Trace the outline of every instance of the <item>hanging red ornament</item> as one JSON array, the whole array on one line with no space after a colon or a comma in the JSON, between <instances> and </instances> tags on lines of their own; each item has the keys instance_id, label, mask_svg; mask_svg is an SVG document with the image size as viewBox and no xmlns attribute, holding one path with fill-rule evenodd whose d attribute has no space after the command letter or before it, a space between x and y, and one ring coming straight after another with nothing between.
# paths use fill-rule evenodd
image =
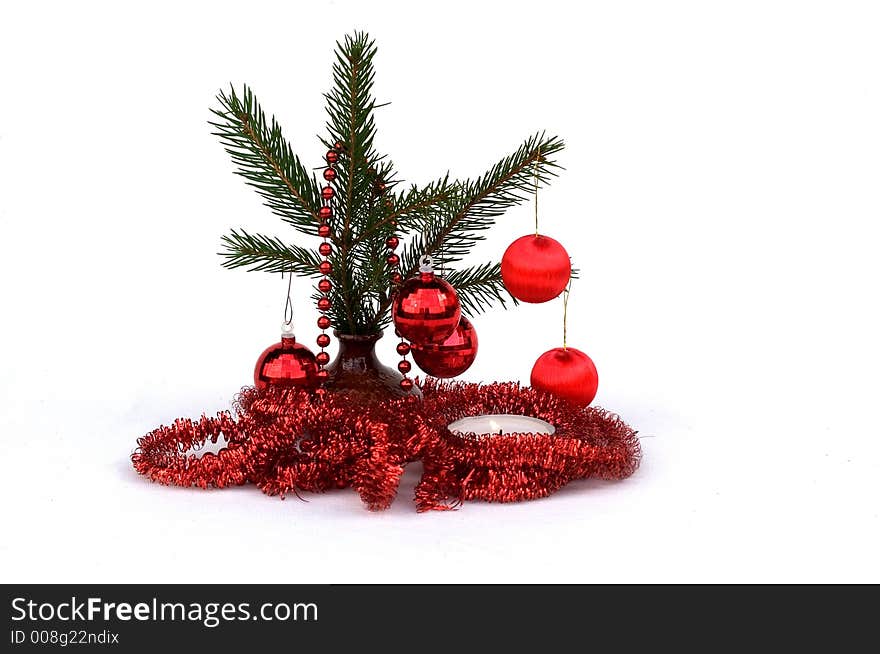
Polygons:
<instances>
[{"instance_id":1,"label":"hanging red ornament","mask_svg":"<svg viewBox=\"0 0 880 654\"><path fill-rule=\"evenodd\" d=\"M546 391L580 406L588 406L595 397L598 387L598 375L595 365L588 355L574 348L563 347L550 350L541 355L535 363L531 373L531 385L537 389Z\"/></svg>"},{"instance_id":2,"label":"hanging red ornament","mask_svg":"<svg viewBox=\"0 0 880 654\"><path fill-rule=\"evenodd\" d=\"M501 272L504 285L513 297L526 303L541 303L554 299L562 293L571 278L571 264L569 255L561 244L550 237L534 234L530 234L514 241L504 253L501 264Z\"/></svg>"},{"instance_id":3,"label":"hanging red ornament","mask_svg":"<svg viewBox=\"0 0 880 654\"><path fill-rule=\"evenodd\" d=\"M427 344L413 347L412 352L415 363L427 374L439 378L449 378L458 376L467 370L475 360L478 349L478 339L477 334L472 324L463 314L458 325L452 334L439 344Z\"/></svg>"},{"instance_id":4,"label":"hanging red ornament","mask_svg":"<svg viewBox=\"0 0 880 654\"><path fill-rule=\"evenodd\" d=\"M435 276L428 257L423 257L419 275L405 281L396 293L392 308L392 317L399 335L415 344L441 343L452 334L459 322L461 315L461 307L457 294L452 286L444 280Z\"/></svg>"},{"instance_id":5,"label":"hanging red ornament","mask_svg":"<svg viewBox=\"0 0 880 654\"><path fill-rule=\"evenodd\" d=\"M317 374L317 365L315 355L303 345L296 342L289 324L285 323L283 327L281 341L268 347L260 356L256 364L254 372L254 384L259 389L263 389L268 386L313 388L318 384Z\"/></svg>"}]
</instances>

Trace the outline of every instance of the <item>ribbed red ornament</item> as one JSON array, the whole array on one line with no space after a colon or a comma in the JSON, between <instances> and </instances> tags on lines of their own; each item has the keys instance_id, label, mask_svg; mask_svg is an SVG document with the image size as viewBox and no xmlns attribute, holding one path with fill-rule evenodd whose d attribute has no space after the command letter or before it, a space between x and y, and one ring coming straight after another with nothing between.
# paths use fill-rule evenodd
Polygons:
<instances>
[{"instance_id":1,"label":"ribbed red ornament","mask_svg":"<svg viewBox=\"0 0 880 654\"><path fill-rule=\"evenodd\" d=\"M555 348L541 355L534 365L531 374L531 384L534 388L552 393L557 396L580 406L587 406L594 400L598 387L598 375L595 365L588 355L574 348Z\"/></svg>"},{"instance_id":2,"label":"ribbed red ornament","mask_svg":"<svg viewBox=\"0 0 880 654\"><path fill-rule=\"evenodd\" d=\"M472 324L463 314L458 325L452 334L439 344L432 344L420 345L412 349L413 361L426 373L437 378L449 378L458 376L467 370L475 360L478 349L478 339L477 334Z\"/></svg>"},{"instance_id":3,"label":"ribbed red ornament","mask_svg":"<svg viewBox=\"0 0 880 654\"><path fill-rule=\"evenodd\" d=\"M317 374L317 366L315 355L306 347L296 342L294 338L284 336L281 341L267 348L260 356L256 364L254 372L254 384L259 389L263 389L268 386L313 388L318 384Z\"/></svg>"},{"instance_id":4,"label":"ribbed red ornament","mask_svg":"<svg viewBox=\"0 0 880 654\"><path fill-rule=\"evenodd\" d=\"M557 241L547 236L530 234L517 239L508 247L503 256L501 266L501 272L504 285L513 297L528 303L542 303L557 297L566 287L571 276L571 265L570 258L564 247Z\"/></svg>"},{"instance_id":5,"label":"ribbed red ornament","mask_svg":"<svg viewBox=\"0 0 880 654\"><path fill-rule=\"evenodd\" d=\"M453 333L461 317L461 306L456 292L449 283L430 272L421 272L418 276L408 279L400 288L395 297L392 310L393 321L400 336L415 344L441 343Z\"/></svg>"}]
</instances>

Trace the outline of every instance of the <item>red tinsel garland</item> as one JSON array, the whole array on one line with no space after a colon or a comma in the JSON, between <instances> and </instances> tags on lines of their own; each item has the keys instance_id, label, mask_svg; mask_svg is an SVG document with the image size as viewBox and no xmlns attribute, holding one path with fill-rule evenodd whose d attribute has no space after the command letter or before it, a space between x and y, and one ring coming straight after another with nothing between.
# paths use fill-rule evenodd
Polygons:
<instances>
[{"instance_id":1,"label":"red tinsel garland","mask_svg":"<svg viewBox=\"0 0 880 654\"><path fill-rule=\"evenodd\" d=\"M422 460L425 473L414 492L418 511L449 509L471 498L504 503L547 496L570 481L583 478L622 479L632 474L639 465L640 449L636 433L616 416L598 408L580 409L546 393L507 382L485 385L428 381L423 386L424 401L409 397L367 405L354 403L345 395L326 394L322 397L295 389L244 389L234 404L235 415L228 411L196 421L179 419L140 438L132 460L135 470L156 482L181 486L216 487L253 483L270 496L353 486L370 510L386 509L393 502L406 462ZM519 434L499 436L460 435L450 432L445 426L460 417L491 413L528 414L556 425L555 435ZM207 442L215 443L222 435L227 445L217 453L196 453Z\"/></svg>"}]
</instances>

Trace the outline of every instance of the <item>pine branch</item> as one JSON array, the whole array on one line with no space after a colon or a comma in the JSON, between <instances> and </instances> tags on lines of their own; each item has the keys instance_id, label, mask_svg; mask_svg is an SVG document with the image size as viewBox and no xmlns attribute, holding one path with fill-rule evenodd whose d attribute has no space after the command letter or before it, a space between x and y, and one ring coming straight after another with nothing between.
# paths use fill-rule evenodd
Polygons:
<instances>
[{"instance_id":1,"label":"pine branch","mask_svg":"<svg viewBox=\"0 0 880 654\"><path fill-rule=\"evenodd\" d=\"M218 131L214 132L237 167L236 172L263 197L266 205L286 222L303 232L312 235L319 220L317 213L320 203L318 187L310 171L303 166L282 134L281 129L274 117L268 120L250 88L244 86L240 97L232 87L228 93L222 92L216 97L222 109L212 109L212 113L219 118L220 122L209 122Z\"/></svg>"},{"instance_id":2,"label":"pine branch","mask_svg":"<svg viewBox=\"0 0 880 654\"><path fill-rule=\"evenodd\" d=\"M230 269L244 267L251 271L280 272L292 272L300 276L317 277L320 259L315 251L282 242L278 239L262 235L233 230L230 235L222 237L224 250L219 253L224 259L223 266Z\"/></svg>"},{"instance_id":3,"label":"pine branch","mask_svg":"<svg viewBox=\"0 0 880 654\"><path fill-rule=\"evenodd\" d=\"M548 183L560 167L551 157L564 148L564 142L556 137L547 138L542 134L536 134L525 141L516 152L501 160L476 180L460 182L455 185L451 205L448 210L437 215L428 215L414 228L421 233L404 249L401 268L411 275L417 270L420 257L429 253L435 260L448 266L459 261L468 254L476 243L484 239L482 232L492 227L496 218L509 208L523 202L534 194L536 175L539 187Z\"/></svg>"},{"instance_id":4,"label":"pine branch","mask_svg":"<svg viewBox=\"0 0 880 654\"><path fill-rule=\"evenodd\" d=\"M445 275L445 279L455 288L465 313L472 316L481 313L497 303L506 309L506 302L512 300L514 304L519 304L507 291L502 282L500 264L496 263L488 263L480 265L452 271Z\"/></svg>"}]
</instances>

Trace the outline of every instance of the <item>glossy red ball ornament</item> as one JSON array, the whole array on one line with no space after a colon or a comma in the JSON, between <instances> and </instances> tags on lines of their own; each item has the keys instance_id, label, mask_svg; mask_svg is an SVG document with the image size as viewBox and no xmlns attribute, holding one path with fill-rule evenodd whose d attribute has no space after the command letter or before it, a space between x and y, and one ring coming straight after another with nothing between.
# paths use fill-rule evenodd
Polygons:
<instances>
[{"instance_id":1,"label":"glossy red ball ornament","mask_svg":"<svg viewBox=\"0 0 880 654\"><path fill-rule=\"evenodd\" d=\"M322 237L328 237L331 232L329 225L324 224L319 226L318 231L318 235Z\"/></svg>"},{"instance_id":2,"label":"glossy red ball ornament","mask_svg":"<svg viewBox=\"0 0 880 654\"><path fill-rule=\"evenodd\" d=\"M397 343L396 349L397 353L402 356L405 356L410 353L411 349L409 344L404 342Z\"/></svg>"},{"instance_id":3,"label":"glossy red ball ornament","mask_svg":"<svg viewBox=\"0 0 880 654\"><path fill-rule=\"evenodd\" d=\"M313 388L318 385L316 356L306 347L296 342L292 336L283 336L280 342L268 347L260 356L256 364L254 372L254 384L259 389L264 389L269 386Z\"/></svg>"},{"instance_id":4,"label":"glossy red ball ornament","mask_svg":"<svg viewBox=\"0 0 880 654\"><path fill-rule=\"evenodd\" d=\"M323 220L328 220L332 215L332 211L331 207L327 206L323 206L319 209L318 216Z\"/></svg>"},{"instance_id":5,"label":"glossy red ball ornament","mask_svg":"<svg viewBox=\"0 0 880 654\"><path fill-rule=\"evenodd\" d=\"M398 247L399 243L399 238L395 236L390 236L386 241L386 245L389 249L394 250Z\"/></svg>"},{"instance_id":6,"label":"glossy red ball ornament","mask_svg":"<svg viewBox=\"0 0 880 654\"><path fill-rule=\"evenodd\" d=\"M321 315L317 321L317 326L321 329L328 329L331 325L331 320L326 316Z\"/></svg>"},{"instance_id":7,"label":"glossy red ball ornament","mask_svg":"<svg viewBox=\"0 0 880 654\"><path fill-rule=\"evenodd\" d=\"M332 251L332 246L328 243L321 243L319 247L319 253L323 256L329 256Z\"/></svg>"},{"instance_id":8,"label":"glossy red ball ornament","mask_svg":"<svg viewBox=\"0 0 880 654\"><path fill-rule=\"evenodd\" d=\"M321 297L317 303L317 308L321 311L326 311L330 309L331 305L331 301L326 297Z\"/></svg>"},{"instance_id":9,"label":"glossy red ball ornament","mask_svg":"<svg viewBox=\"0 0 880 654\"><path fill-rule=\"evenodd\" d=\"M531 234L520 238L513 242L504 253L501 264L501 272L504 285L513 297L528 303L542 303L553 299L565 290L571 276L571 266L570 257L562 245L550 237Z\"/></svg>"},{"instance_id":10,"label":"glossy red ball ornament","mask_svg":"<svg viewBox=\"0 0 880 654\"><path fill-rule=\"evenodd\" d=\"M531 384L534 388L546 391L580 406L588 406L595 397L598 387L598 375L595 365L588 355L574 348L555 348L541 355L535 363L531 373Z\"/></svg>"},{"instance_id":11,"label":"glossy red ball ornament","mask_svg":"<svg viewBox=\"0 0 880 654\"><path fill-rule=\"evenodd\" d=\"M475 360L478 349L478 339L476 331L471 322L463 315L454 332L441 343L421 345L412 348L413 361L426 373L437 378L449 378L458 376L467 370Z\"/></svg>"},{"instance_id":12,"label":"glossy red ball ornament","mask_svg":"<svg viewBox=\"0 0 880 654\"><path fill-rule=\"evenodd\" d=\"M449 283L430 272L420 272L420 274L405 281L396 293L392 308L392 317L399 335L414 344L441 343L453 333L461 318L461 306L456 292Z\"/></svg>"},{"instance_id":13,"label":"glossy red ball ornament","mask_svg":"<svg viewBox=\"0 0 880 654\"><path fill-rule=\"evenodd\" d=\"M329 150L326 154L326 159L329 164L334 164L338 161L339 157L337 150Z\"/></svg>"},{"instance_id":14,"label":"glossy red ball ornament","mask_svg":"<svg viewBox=\"0 0 880 654\"><path fill-rule=\"evenodd\" d=\"M321 194L323 199L328 200L332 199L334 197L335 193L334 189L329 185L322 188Z\"/></svg>"},{"instance_id":15,"label":"glossy red ball ornament","mask_svg":"<svg viewBox=\"0 0 880 654\"><path fill-rule=\"evenodd\" d=\"M395 254L390 254L386 260L389 266L395 267L399 265L400 261L400 257Z\"/></svg>"},{"instance_id":16,"label":"glossy red ball ornament","mask_svg":"<svg viewBox=\"0 0 880 654\"><path fill-rule=\"evenodd\" d=\"M403 390L408 391L412 389L414 385L413 381L408 378L403 378L400 382L400 386Z\"/></svg>"},{"instance_id":17,"label":"glossy red ball ornament","mask_svg":"<svg viewBox=\"0 0 880 654\"><path fill-rule=\"evenodd\" d=\"M319 281L317 286L319 291L326 293L330 291L332 286L331 281L325 278Z\"/></svg>"},{"instance_id":18,"label":"glossy red ball ornament","mask_svg":"<svg viewBox=\"0 0 880 654\"><path fill-rule=\"evenodd\" d=\"M324 275L328 275L333 270L331 265L328 261L324 261L320 263L319 268L320 273Z\"/></svg>"},{"instance_id":19,"label":"glossy red ball ornament","mask_svg":"<svg viewBox=\"0 0 880 654\"><path fill-rule=\"evenodd\" d=\"M317 345L322 348L329 346L331 340L328 334L320 334L316 340Z\"/></svg>"},{"instance_id":20,"label":"glossy red ball ornament","mask_svg":"<svg viewBox=\"0 0 880 654\"><path fill-rule=\"evenodd\" d=\"M332 168L326 168L323 173L324 179L328 181L332 181L336 179L338 173Z\"/></svg>"},{"instance_id":21,"label":"glossy red ball ornament","mask_svg":"<svg viewBox=\"0 0 880 654\"><path fill-rule=\"evenodd\" d=\"M410 362L406 360L401 360L398 364L398 369L401 373L406 374L410 371L412 367Z\"/></svg>"},{"instance_id":22,"label":"glossy red ball ornament","mask_svg":"<svg viewBox=\"0 0 880 654\"><path fill-rule=\"evenodd\" d=\"M315 358L318 365L325 366L330 360L330 355L326 352L319 352Z\"/></svg>"}]
</instances>

